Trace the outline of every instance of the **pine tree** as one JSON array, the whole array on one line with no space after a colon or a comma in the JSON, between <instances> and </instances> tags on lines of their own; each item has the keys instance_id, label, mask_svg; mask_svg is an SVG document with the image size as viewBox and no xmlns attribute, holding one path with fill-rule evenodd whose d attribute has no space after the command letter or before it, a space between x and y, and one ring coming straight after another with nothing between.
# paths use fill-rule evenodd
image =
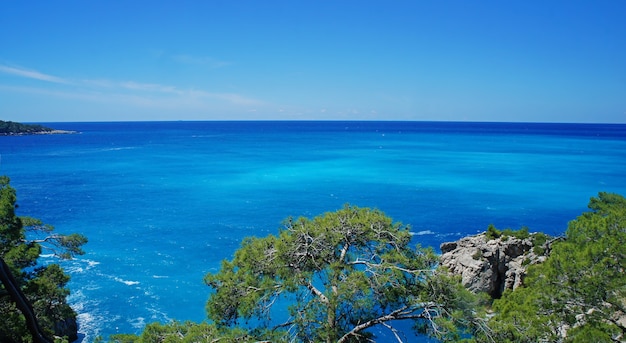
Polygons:
<instances>
[{"instance_id":1,"label":"pine tree","mask_svg":"<svg viewBox=\"0 0 626 343\"><path fill-rule=\"evenodd\" d=\"M562 342L608 342L623 341L626 337L626 260L626 199L620 195L600 192L597 198L592 198L589 204L590 211L583 214L570 223L564 240L554 244L548 258L544 263L531 267L524 287L508 293L494 303L495 316L491 320L492 338L499 342L537 342L541 341ZM490 337L478 337L485 342Z\"/></svg>"},{"instance_id":2,"label":"pine tree","mask_svg":"<svg viewBox=\"0 0 626 343\"><path fill-rule=\"evenodd\" d=\"M76 340L76 327L70 332L63 332L61 324L74 321L77 316L65 300L70 291L65 287L69 279L57 263L44 266L38 264L38 259L43 249L48 249L60 258L69 258L74 255L83 253L80 247L86 242L86 238L78 234L62 235L54 233L52 227L32 218L16 216L16 192L9 184L9 177L1 176L0 181L0 268L0 319L0 342L50 342L53 337L65 334L69 340Z\"/></svg>"},{"instance_id":3,"label":"pine tree","mask_svg":"<svg viewBox=\"0 0 626 343\"><path fill-rule=\"evenodd\" d=\"M457 341L470 331L475 307L475 297L461 286L460 280L435 269L439 260L431 249L410 246L411 236L408 227L395 223L380 211L346 205L343 209L313 218L288 219L283 230L276 236L246 239L231 261L223 261L220 272L206 275L206 283L214 290L207 304L208 317L221 327L247 327L260 339L267 339L269 333L283 332L285 340L305 342L364 342L373 340L372 328L388 330L400 340L406 336L394 326L400 321L410 321L419 332L444 340ZM272 320L273 308L280 302L288 304L288 318L278 324Z\"/></svg>"}]
</instances>

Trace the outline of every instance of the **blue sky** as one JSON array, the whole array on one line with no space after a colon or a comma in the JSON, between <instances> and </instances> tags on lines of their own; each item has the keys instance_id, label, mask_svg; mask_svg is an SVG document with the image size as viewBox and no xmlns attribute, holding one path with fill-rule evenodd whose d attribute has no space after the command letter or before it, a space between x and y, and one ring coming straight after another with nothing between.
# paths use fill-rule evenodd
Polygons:
<instances>
[{"instance_id":1,"label":"blue sky","mask_svg":"<svg viewBox=\"0 0 626 343\"><path fill-rule=\"evenodd\" d=\"M569 1L416 1L323 1L63 1L0 1L0 119L31 122L133 120L426 120L591 122L626 123L626 0Z\"/></svg>"}]
</instances>

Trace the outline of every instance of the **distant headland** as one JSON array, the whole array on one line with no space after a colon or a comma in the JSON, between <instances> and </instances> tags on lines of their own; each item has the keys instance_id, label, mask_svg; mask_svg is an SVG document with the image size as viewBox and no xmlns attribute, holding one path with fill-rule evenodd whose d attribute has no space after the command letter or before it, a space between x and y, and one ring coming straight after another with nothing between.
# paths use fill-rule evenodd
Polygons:
<instances>
[{"instance_id":1,"label":"distant headland","mask_svg":"<svg viewBox=\"0 0 626 343\"><path fill-rule=\"evenodd\" d=\"M19 135L47 134L72 134L77 133L74 131L58 130L40 125L36 124L25 124L9 121L4 121L0 120L0 136Z\"/></svg>"}]
</instances>

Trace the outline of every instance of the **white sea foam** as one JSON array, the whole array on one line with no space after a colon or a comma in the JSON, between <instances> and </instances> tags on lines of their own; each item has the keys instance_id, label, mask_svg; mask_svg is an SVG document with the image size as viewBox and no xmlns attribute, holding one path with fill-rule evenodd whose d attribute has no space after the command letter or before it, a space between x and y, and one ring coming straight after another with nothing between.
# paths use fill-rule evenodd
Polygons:
<instances>
[{"instance_id":1,"label":"white sea foam","mask_svg":"<svg viewBox=\"0 0 626 343\"><path fill-rule=\"evenodd\" d=\"M192 138L212 138L221 137L224 135L191 135Z\"/></svg>"},{"instance_id":2,"label":"white sea foam","mask_svg":"<svg viewBox=\"0 0 626 343\"><path fill-rule=\"evenodd\" d=\"M68 266L64 267L65 272L69 273L70 274L77 274L82 273L86 270L80 266L76 265L72 266Z\"/></svg>"},{"instance_id":3,"label":"white sea foam","mask_svg":"<svg viewBox=\"0 0 626 343\"><path fill-rule=\"evenodd\" d=\"M90 283L84 286L83 285L83 289L88 290L86 291L91 291L100 289L103 287L98 283Z\"/></svg>"},{"instance_id":4,"label":"white sea foam","mask_svg":"<svg viewBox=\"0 0 626 343\"><path fill-rule=\"evenodd\" d=\"M85 272L94 268L100 264L100 262L92 260L86 259L75 259L66 262L63 267L65 271L71 274L81 274Z\"/></svg>"},{"instance_id":5,"label":"white sea foam","mask_svg":"<svg viewBox=\"0 0 626 343\"><path fill-rule=\"evenodd\" d=\"M139 329L145 327L146 323L145 318L143 317L139 317L129 320L129 322L134 328Z\"/></svg>"},{"instance_id":6,"label":"white sea foam","mask_svg":"<svg viewBox=\"0 0 626 343\"><path fill-rule=\"evenodd\" d=\"M98 322L94 316L90 313L84 312L86 313L78 313L76 318L79 325L78 331L79 339L77 342L92 342L99 334L100 330L97 326Z\"/></svg>"},{"instance_id":7,"label":"white sea foam","mask_svg":"<svg viewBox=\"0 0 626 343\"><path fill-rule=\"evenodd\" d=\"M123 283L129 286L138 284L141 282L137 281L133 281L125 280L121 278L117 277L113 277L113 280Z\"/></svg>"},{"instance_id":8,"label":"white sea foam","mask_svg":"<svg viewBox=\"0 0 626 343\"><path fill-rule=\"evenodd\" d=\"M466 234L459 232L450 232L448 233L443 233L437 234L437 237L454 237L452 236L460 237ZM477 232L479 232L478 230Z\"/></svg>"},{"instance_id":9,"label":"white sea foam","mask_svg":"<svg viewBox=\"0 0 626 343\"><path fill-rule=\"evenodd\" d=\"M136 147L116 147L112 148L106 148L99 150L102 151L112 151L129 150L136 149Z\"/></svg>"},{"instance_id":10,"label":"white sea foam","mask_svg":"<svg viewBox=\"0 0 626 343\"><path fill-rule=\"evenodd\" d=\"M100 302L97 300L89 299L87 295L84 294L82 290L73 291L68 300L71 306L77 314L78 332L79 339L73 343L86 343L93 342L96 337L100 336L104 322L115 319L107 314L101 312L100 307ZM119 315L115 317L119 320Z\"/></svg>"},{"instance_id":11,"label":"white sea foam","mask_svg":"<svg viewBox=\"0 0 626 343\"><path fill-rule=\"evenodd\" d=\"M430 230L422 230L424 231L412 232L411 231L411 235L419 236L424 235L432 235L436 233Z\"/></svg>"},{"instance_id":12,"label":"white sea foam","mask_svg":"<svg viewBox=\"0 0 626 343\"><path fill-rule=\"evenodd\" d=\"M150 321L163 321L168 322L172 320L167 314L167 313L154 307L147 308L147 309L151 314Z\"/></svg>"},{"instance_id":13,"label":"white sea foam","mask_svg":"<svg viewBox=\"0 0 626 343\"><path fill-rule=\"evenodd\" d=\"M92 260L87 259L83 259L80 261L86 262L89 268L94 267L100 264L100 262Z\"/></svg>"}]
</instances>

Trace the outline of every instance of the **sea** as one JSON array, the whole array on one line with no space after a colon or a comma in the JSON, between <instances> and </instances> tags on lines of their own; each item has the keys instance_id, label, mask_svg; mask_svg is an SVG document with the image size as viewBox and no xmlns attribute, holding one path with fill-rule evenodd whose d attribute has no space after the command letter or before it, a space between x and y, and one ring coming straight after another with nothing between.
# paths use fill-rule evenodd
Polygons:
<instances>
[{"instance_id":1,"label":"sea","mask_svg":"<svg viewBox=\"0 0 626 343\"><path fill-rule=\"evenodd\" d=\"M36 217L65 234L77 232L88 237L84 255L60 263L71 276L69 301L78 314L80 342L92 342L98 335L106 338L115 333L139 333L148 322L206 321L205 304L211 290L202 282L205 274L217 272L222 260L231 258L245 236L261 237L277 233L286 217L313 217L348 204L379 209L398 222L410 225L415 245L432 246L437 252L441 243L484 231L490 223L501 229L526 227L553 235L563 234L569 222L586 210L589 199L602 191L626 194L626 124L606 124L351 121L176 121L168 122L79 122L39 123L56 129L77 131L73 134L0 136L0 174L9 176L18 196L18 215ZM45 250L42 263L55 261Z\"/></svg>"}]
</instances>

